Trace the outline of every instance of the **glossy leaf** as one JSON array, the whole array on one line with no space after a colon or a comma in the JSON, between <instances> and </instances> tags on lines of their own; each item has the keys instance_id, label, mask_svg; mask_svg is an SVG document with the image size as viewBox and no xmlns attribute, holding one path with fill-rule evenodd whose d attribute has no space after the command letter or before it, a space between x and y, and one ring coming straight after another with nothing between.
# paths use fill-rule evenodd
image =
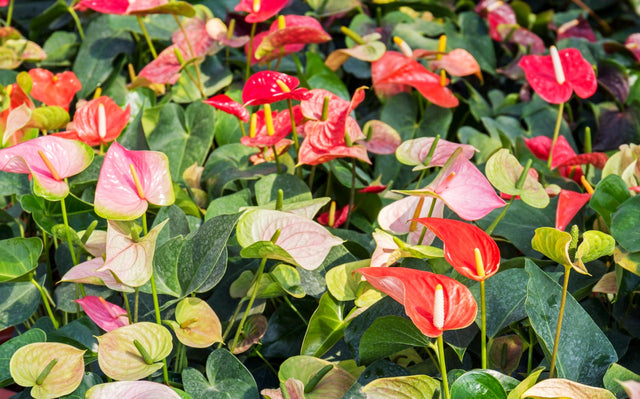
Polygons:
<instances>
[{"instance_id":1,"label":"glossy leaf","mask_svg":"<svg viewBox=\"0 0 640 399\"><path fill-rule=\"evenodd\" d=\"M471 397L481 399L481 398L492 399L506 399L507 395L504 388L498 379L486 372L478 370L473 370L463 374L455 380L451 387L451 399L458 399L469 398Z\"/></svg>"},{"instance_id":2,"label":"glossy leaf","mask_svg":"<svg viewBox=\"0 0 640 399\"><path fill-rule=\"evenodd\" d=\"M590 207L596 211L604 220L607 225L611 227L611 217L618 207L620 205L626 201L631 195L624 181L617 175L608 175L601 180L596 187L589 203Z\"/></svg>"},{"instance_id":3,"label":"glossy leaf","mask_svg":"<svg viewBox=\"0 0 640 399\"><path fill-rule=\"evenodd\" d=\"M162 360L169 355L173 347L171 333L164 327L154 323L146 322L139 322L134 324L116 329L98 337L98 361L101 369L106 375L115 380L135 380L145 378L162 367ZM148 365L133 341L139 342L149 356L152 363Z\"/></svg>"},{"instance_id":4,"label":"glossy leaf","mask_svg":"<svg viewBox=\"0 0 640 399\"><path fill-rule=\"evenodd\" d=\"M507 399L520 399L523 393L530 388L535 385L540 375L544 371L544 367L538 367L531 372L525 379L512 390L508 393Z\"/></svg>"},{"instance_id":5,"label":"glossy leaf","mask_svg":"<svg viewBox=\"0 0 640 399\"><path fill-rule=\"evenodd\" d=\"M640 196L636 196L621 204L611 216L611 233L619 245L623 247L626 251L633 252L640 251L640 232L634 228L640 221Z\"/></svg>"},{"instance_id":6,"label":"glossy leaf","mask_svg":"<svg viewBox=\"0 0 640 399\"><path fill-rule=\"evenodd\" d=\"M38 259L42 251L43 246L42 242L39 238L34 237L30 238L14 238L0 241L0 271L0 283L12 281L26 275L34 270L38 265Z\"/></svg>"},{"instance_id":7,"label":"glossy leaf","mask_svg":"<svg viewBox=\"0 0 640 399\"><path fill-rule=\"evenodd\" d=\"M307 329L300 352L301 355L306 355L319 357L324 354L343 337L344 330L349 321L345 319L344 305L332 297L329 293L325 293L320 299L318 307L311 317Z\"/></svg>"},{"instance_id":8,"label":"glossy leaf","mask_svg":"<svg viewBox=\"0 0 640 399\"><path fill-rule=\"evenodd\" d=\"M411 347L427 347L431 345L431 340L427 337L409 320L403 317L393 316L384 316L374 320L370 327L366 329L359 342L359 353L361 362L367 364Z\"/></svg>"},{"instance_id":9,"label":"glossy leaf","mask_svg":"<svg viewBox=\"0 0 640 399\"><path fill-rule=\"evenodd\" d=\"M369 260L362 260L360 261L352 262L334 267L328 271L325 277L328 291L331 293L331 296L339 301L345 302L356 299L357 294L357 290L362 277L354 273L358 268L369 266Z\"/></svg>"}]
</instances>

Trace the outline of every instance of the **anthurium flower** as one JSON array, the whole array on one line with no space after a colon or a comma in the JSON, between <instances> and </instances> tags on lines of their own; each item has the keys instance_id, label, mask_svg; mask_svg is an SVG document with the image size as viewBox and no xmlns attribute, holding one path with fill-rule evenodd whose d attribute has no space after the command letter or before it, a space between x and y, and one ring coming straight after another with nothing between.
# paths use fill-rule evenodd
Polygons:
<instances>
[{"instance_id":1,"label":"anthurium flower","mask_svg":"<svg viewBox=\"0 0 640 399\"><path fill-rule=\"evenodd\" d=\"M350 102L342 99L331 92L321 89L314 89L309 92L311 96L300 104L303 115L310 120L304 123L304 140L300 147L299 160L300 164L316 165L341 157L351 157L369 163L366 147L355 143L366 138L355 120L350 115L354 108L364 100L364 86L356 90Z\"/></svg>"},{"instance_id":2,"label":"anthurium flower","mask_svg":"<svg viewBox=\"0 0 640 399\"><path fill-rule=\"evenodd\" d=\"M113 273L119 281L131 287L138 287L144 284L151 278L153 270L153 259L157 237L164 226L168 221L167 219L150 230L147 235L139 239L135 238L132 228L127 224L122 222L108 221L106 252L106 258L104 263L97 271L101 272L107 270Z\"/></svg>"},{"instance_id":3,"label":"anthurium flower","mask_svg":"<svg viewBox=\"0 0 640 399\"><path fill-rule=\"evenodd\" d=\"M443 248L445 260L451 264L455 270L466 277L478 281L482 281L498 272L500 261L500 254L498 246L492 238L477 226L454 220L438 218L420 218L416 220L425 226L444 242Z\"/></svg>"},{"instance_id":4,"label":"anthurium flower","mask_svg":"<svg viewBox=\"0 0 640 399\"><path fill-rule=\"evenodd\" d=\"M591 194L587 193L580 193L562 189L559 195L556 213L556 221L555 228L562 231L565 230L568 225L577 213L591 198Z\"/></svg>"},{"instance_id":5,"label":"anthurium flower","mask_svg":"<svg viewBox=\"0 0 640 399\"><path fill-rule=\"evenodd\" d=\"M632 52L636 59L636 60L640 62L640 33L635 33L630 35L629 35L625 41L625 47Z\"/></svg>"},{"instance_id":6,"label":"anthurium flower","mask_svg":"<svg viewBox=\"0 0 640 399\"><path fill-rule=\"evenodd\" d=\"M55 75L46 69L36 68L28 71L33 83L30 95L37 100L41 101L47 105L54 106L59 106L68 111L70 103L75 95L82 87L80 82L72 71L66 71Z\"/></svg>"},{"instance_id":7,"label":"anthurium flower","mask_svg":"<svg viewBox=\"0 0 640 399\"><path fill-rule=\"evenodd\" d=\"M239 4L233 10L250 13L245 18L246 23L255 23L262 22L277 14L280 10L284 8L288 2L288 0L241 0Z\"/></svg>"},{"instance_id":8,"label":"anthurium flower","mask_svg":"<svg viewBox=\"0 0 640 399\"><path fill-rule=\"evenodd\" d=\"M0 170L7 172L28 174L32 176L34 193L39 196L52 201L60 200L67 196L70 190L64 179L79 173L89 166L93 159L93 151L84 143L52 136L42 136L37 138L0 150Z\"/></svg>"},{"instance_id":9,"label":"anthurium flower","mask_svg":"<svg viewBox=\"0 0 640 399\"><path fill-rule=\"evenodd\" d=\"M392 265L400 259L400 256L393 256L399 253L397 251L399 248L392 235L381 230L376 229L376 231L372 233L376 246L371 258L370 267L384 267Z\"/></svg>"},{"instance_id":10,"label":"anthurium flower","mask_svg":"<svg viewBox=\"0 0 640 399\"><path fill-rule=\"evenodd\" d=\"M250 40L249 36L243 36L237 37L233 36L233 32L229 32L229 29L234 27L233 25L228 28L221 19L217 18L209 18L206 23L206 31L210 37L226 46L236 48L243 46Z\"/></svg>"},{"instance_id":11,"label":"anthurium flower","mask_svg":"<svg viewBox=\"0 0 640 399\"><path fill-rule=\"evenodd\" d=\"M244 122L249 122L250 115L246 108L241 104L235 101L228 96L224 94L218 94L204 101L204 103L212 106L222 111L235 116L240 120Z\"/></svg>"},{"instance_id":12,"label":"anthurium flower","mask_svg":"<svg viewBox=\"0 0 640 399\"><path fill-rule=\"evenodd\" d=\"M179 399L182 397L168 386L160 383L143 380L138 381L119 381L94 385L85 394L85 399L108 399L119 398L152 399L162 398L163 399Z\"/></svg>"},{"instance_id":13,"label":"anthurium flower","mask_svg":"<svg viewBox=\"0 0 640 399\"><path fill-rule=\"evenodd\" d=\"M103 285L115 291L124 292L134 292L133 288L119 282L109 270L101 269L104 264L104 260L101 256L81 263L72 268L62 277L61 282L71 282L98 285Z\"/></svg>"},{"instance_id":14,"label":"anthurium flower","mask_svg":"<svg viewBox=\"0 0 640 399\"><path fill-rule=\"evenodd\" d=\"M239 220L236 229L238 242L244 248L241 254L246 255L249 248L255 244L270 249L263 251L257 250L259 258L265 256L271 259L280 259L308 270L314 270L320 266L333 246L341 244L342 240L334 236L318 223L301 216L285 212L278 211L257 209L246 212ZM274 243L270 241L275 235L276 239ZM276 234L277 229L281 232Z\"/></svg>"},{"instance_id":15,"label":"anthurium flower","mask_svg":"<svg viewBox=\"0 0 640 399\"><path fill-rule=\"evenodd\" d=\"M19 348L12 356L9 364L10 374L16 384L25 387L31 387L31 397L38 399L52 399L64 396L73 392L81 384L84 374L84 363L83 354L87 352L66 344L51 342L40 342L26 345Z\"/></svg>"},{"instance_id":16,"label":"anthurium flower","mask_svg":"<svg viewBox=\"0 0 640 399\"><path fill-rule=\"evenodd\" d=\"M119 306L106 301L103 297L93 296L86 296L83 298L74 300L76 303L80 304L83 310L94 323L107 332L126 325L129 325L129 320L127 315L127 311Z\"/></svg>"},{"instance_id":17,"label":"anthurium flower","mask_svg":"<svg viewBox=\"0 0 640 399\"><path fill-rule=\"evenodd\" d=\"M115 380L126 380L131 381L145 378L164 366L161 361L169 355L173 347L171 334L168 329L158 324L147 322L139 322L130 325L118 328L98 337L98 360L100 368L107 376Z\"/></svg>"},{"instance_id":18,"label":"anthurium flower","mask_svg":"<svg viewBox=\"0 0 640 399\"><path fill-rule=\"evenodd\" d=\"M443 201L464 220L474 220L481 219L493 210L502 207L505 203L497 194L487 179L464 155L462 149L457 149L432 182L423 189L402 191L400 192L411 195L420 195L435 196Z\"/></svg>"},{"instance_id":19,"label":"anthurium flower","mask_svg":"<svg viewBox=\"0 0 640 399\"><path fill-rule=\"evenodd\" d=\"M255 58L260 61L267 61L286 55L280 53L280 49L288 45L303 45L314 43L323 43L331 40L331 36L324 30L316 18L307 16L292 15L282 16L272 23L266 35L262 36L260 43L255 46ZM297 51L303 50L300 47Z\"/></svg>"},{"instance_id":20,"label":"anthurium flower","mask_svg":"<svg viewBox=\"0 0 640 399\"><path fill-rule=\"evenodd\" d=\"M563 24L557 28L557 35L556 42L566 38L570 38L574 37L583 38L591 42L596 42L596 37L588 21L581 15L579 17L569 21Z\"/></svg>"},{"instance_id":21,"label":"anthurium flower","mask_svg":"<svg viewBox=\"0 0 640 399\"><path fill-rule=\"evenodd\" d=\"M129 105L123 110L110 98L106 96L101 96L97 98L89 101L77 109L73 119L73 129L69 131L65 132L56 133L57 136L81 141L92 147L97 145L109 143L117 138L129 121L130 111Z\"/></svg>"},{"instance_id":22,"label":"anthurium flower","mask_svg":"<svg viewBox=\"0 0 640 399\"><path fill-rule=\"evenodd\" d=\"M432 206L432 202L435 201L431 215L435 217L442 217L444 208L444 203L436 198L410 196L394 202L381 209L378 215L378 223L382 229L398 235L409 233L406 241L410 244L430 245L435 237L433 233L427 230L421 242L419 242L423 230L410 220L420 217L426 217L429 213ZM420 206L420 210L418 212L418 206Z\"/></svg>"},{"instance_id":23,"label":"anthurium flower","mask_svg":"<svg viewBox=\"0 0 640 399\"><path fill-rule=\"evenodd\" d=\"M146 211L149 203L160 206L167 206L172 204L175 200L168 163L168 158L164 153L152 151L131 151L114 142L109 148L105 156L96 188L95 199L95 205L96 213L106 219L131 220L138 218Z\"/></svg>"},{"instance_id":24,"label":"anthurium flower","mask_svg":"<svg viewBox=\"0 0 640 399\"><path fill-rule=\"evenodd\" d=\"M278 112L271 111L272 117L273 131L271 134L267 125L264 110L260 110L256 113L255 132L254 135L253 126L250 130L249 135L241 137L240 142L247 146L263 148L270 147L274 145L278 146L281 142L292 130L290 115L289 109ZM293 107L295 123L300 124L304 118L302 114L300 106L298 105Z\"/></svg>"},{"instance_id":25,"label":"anthurium flower","mask_svg":"<svg viewBox=\"0 0 640 399\"><path fill-rule=\"evenodd\" d=\"M75 7L81 10L87 9L91 9L98 12L107 14L132 15L162 14L166 13L173 14L177 13L189 16L193 16L193 8L184 2L173 2L173 4L168 0L81 0Z\"/></svg>"},{"instance_id":26,"label":"anthurium flower","mask_svg":"<svg viewBox=\"0 0 640 399\"><path fill-rule=\"evenodd\" d=\"M427 165L425 162L432 148L435 138L431 137L424 137L422 138L408 140L402 143L396 150L396 158L402 163L406 165L414 165L414 171L420 170L435 166L443 166L458 148L462 148L462 152L466 159L471 159L477 150L471 145L455 143L442 139L438 140Z\"/></svg>"},{"instance_id":27,"label":"anthurium flower","mask_svg":"<svg viewBox=\"0 0 640 399\"><path fill-rule=\"evenodd\" d=\"M367 62L372 62L377 60L383 56L386 50L385 44L380 41L382 36L377 32L374 32L361 37L362 43L356 43L353 47L349 48L338 49L329 54L325 61L325 65L334 71L335 71L347 61L351 57Z\"/></svg>"},{"instance_id":28,"label":"anthurium flower","mask_svg":"<svg viewBox=\"0 0 640 399\"><path fill-rule=\"evenodd\" d=\"M523 69L526 79L536 93L544 100L550 103L559 104L568 101L574 91L580 98L587 98L593 95L597 88L597 80L591 64L583 58L579 50L570 48L557 51L557 57L552 54L556 53L555 47L551 48L552 55L544 56L531 55L523 56L518 65Z\"/></svg>"},{"instance_id":29,"label":"anthurium flower","mask_svg":"<svg viewBox=\"0 0 640 399\"><path fill-rule=\"evenodd\" d=\"M323 214L318 215L317 220L320 224L324 226L328 226L333 228L337 228L346 222L350 211L350 206L346 205L338 210L334 210L334 216L333 223L331 223L331 218L330 211L322 213Z\"/></svg>"},{"instance_id":30,"label":"anthurium flower","mask_svg":"<svg viewBox=\"0 0 640 399\"><path fill-rule=\"evenodd\" d=\"M29 97L18 84L12 84L5 87L5 93L7 93L9 98L9 106L0 113L0 132L2 132L2 145L14 145L22 141L24 134L24 130L31 119L32 113L35 106Z\"/></svg>"},{"instance_id":31,"label":"anthurium flower","mask_svg":"<svg viewBox=\"0 0 640 399\"><path fill-rule=\"evenodd\" d=\"M442 107L454 107L458 105L458 100L446 86L449 83L447 78L443 83L440 76L428 70L417 61L398 52L392 51L387 51L381 58L372 63L372 76L373 86L378 96L391 96L403 91L407 91L410 86L419 91L424 97L433 103Z\"/></svg>"},{"instance_id":32,"label":"anthurium flower","mask_svg":"<svg viewBox=\"0 0 640 399\"><path fill-rule=\"evenodd\" d=\"M173 330L176 336L181 343L189 347L198 348L206 348L217 342L222 342L222 329L220 321L216 314L206 302L198 298L192 297L185 298L178 303L175 312L175 320L166 321Z\"/></svg>"},{"instance_id":33,"label":"anthurium flower","mask_svg":"<svg viewBox=\"0 0 640 399\"><path fill-rule=\"evenodd\" d=\"M375 288L387 294L403 305L408 316L424 335L434 338L440 336L444 331L465 328L475 321L477 310L477 305L473 296L467 287L455 280L445 276L418 270L398 267L382 267L374 268L370 267L358 269L357 272L362 274Z\"/></svg>"},{"instance_id":34,"label":"anthurium flower","mask_svg":"<svg viewBox=\"0 0 640 399\"><path fill-rule=\"evenodd\" d=\"M243 89L242 98L245 106L268 104L287 99L303 100L309 97L307 88L298 88L299 84L299 80L292 76L283 73L272 71L262 71L252 75L246 83Z\"/></svg>"},{"instance_id":35,"label":"anthurium flower","mask_svg":"<svg viewBox=\"0 0 640 399\"><path fill-rule=\"evenodd\" d=\"M476 75L482 80L482 74L480 66L473 56L465 49L458 48L441 55L440 59L433 60L429 62L429 67L435 70L441 68L451 75L456 76L461 76ZM419 56L419 49L414 52L414 57Z\"/></svg>"},{"instance_id":36,"label":"anthurium flower","mask_svg":"<svg viewBox=\"0 0 640 399\"><path fill-rule=\"evenodd\" d=\"M544 43L541 38L529 30L518 25L516 15L514 11L510 5L500 0L492 0L488 1L482 1L476 6L475 11L486 16L489 24L489 33L491 38L495 41L501 42L506 40L510 43L514 43L530 49L532 53L537 54L543 53L545 48Z\"/></svg>"},{"instance_id":37,"label":"anthurium flower","mask_svg":"<svg viewBox=\"0 0 640 399\"><path fill-rule=\"evenodd\" d=\"M392 127L384 122L377 120L369 120L364 126L362 131L366 132L367 139L364 144L368 151L377 154L385 155L394 153L402 142L402 139L397 131Z\"/></svg>"},{"instance_id":38,"label":"anthurium flower","mask_svg":"<svg viewBox=\"0 0 640 399\"><path fill-rule=\"evenodd\" d=\"M20 32L15 28L8 26L0 27L0 49L4 55L0 59L0 69L16 69L24 62L39 62L44 60L47 56L44 50L37 44L24 38Z\"/></svg>"}]
</instances>

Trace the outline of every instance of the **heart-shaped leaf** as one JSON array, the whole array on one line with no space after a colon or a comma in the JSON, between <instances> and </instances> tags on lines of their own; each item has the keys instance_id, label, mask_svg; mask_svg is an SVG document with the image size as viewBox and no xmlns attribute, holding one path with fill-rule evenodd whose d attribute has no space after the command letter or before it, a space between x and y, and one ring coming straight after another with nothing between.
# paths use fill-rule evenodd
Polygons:
<instances>
[{"instance_id":1,"label":"heart-shaped leaf","mask_svg":"<svg viewBox=\"0 0 640 399\"><path fill-rule=\"evenodd\" d=\"M552 260L566 267L572 267L572 262L568 254L569 245L572 239L569 233L548 227L542 227L535 230L535 234L531 242L533 249L542 253Z\"/></svg>"},{"instance_id":2,"label":"heart-shaped leaf","mask_svg":"<svg viewBox=\"0 0 640 399\"><path fill-rule=\"evenodd\" d=\"M238 344L234 350L234 354L238 354L243 353L250 349L253 345L258 343L266 333L268 325L266 317L262 315L253 315L248 317L243 327L243 340Z\"/></svg>"},{"instance_id":3,"label":"heart-shaped leaf","mask_svg":"<svg viewBox=\"0 0 640 399\"><path fill-rule=\"evenodd\" d=\"M549 197L543 186L538 182L537 178L528 173L521 188L516 187L524 168L520 164L517 158L510 153L508 149L501 149L491 156L487 162L485 170L486 176L493 186L504 193L511 195L519 195L522 200L527 204L536 208L545 208L549 202Z\"/></svg>"},{"instance_id":4,"label":"heart-shaped leaf","mask_svg":"<svg viewBox=\"0 0 640 399\"><path fill-rule=\"evenodd\" d=\"M14 238L0 241L0 283L11 281L22 277L35 270L38 264L38 259L42 251L43 245L41 239L34 237L29 238Z\"/></svg>"}]
</instances>

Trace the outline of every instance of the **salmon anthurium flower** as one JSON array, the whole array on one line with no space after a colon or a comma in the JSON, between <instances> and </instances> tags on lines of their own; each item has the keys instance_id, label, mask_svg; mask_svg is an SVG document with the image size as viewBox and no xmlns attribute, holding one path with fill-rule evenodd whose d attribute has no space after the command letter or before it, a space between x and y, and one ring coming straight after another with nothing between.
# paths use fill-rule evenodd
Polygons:
<instances>
[{"instance_id":1,"label":"salmon anthurium flower","mask_svg":"<svg viewBox=\"0 0 640 399\"><path fill-rule=\"evenodd\" d=\"M284 8L288 2L288 0L241 0L239 4L233 10L250 13L245 18L246 23L255 23L262 22L277 14L280 10Z\"/></svg>"},{"instance_id":2,"label":"salmon anthurium flower","mask_svg":"<svg viewBox=\"0 0 640 399\"><path fill-rule=\"evenodd\" d=\"M562 189L558 197L558 202L556 212L556 221L555 228L559 230L564 231L573 218L584 205L591 199L591 193L581 193Z\"/></svg>"},{"instance_id":3,"label":"salmon anthurium flower","mask_svg":"<svg viewBox=\"0 0 640 399\"><path fill-rule=\"evenodd\" d=\"M93 296L87 296L83 298L74 300L76 303L80 304L83 310L94 323L107 332L126 325L129 325L129 321L126 310L119 306L106 301L103 297Z\"/></svg>"},{"instance_id":4,"label":"salmon anthurium flower","mask_svg":"<svg viewBox=\"0 0 640 399\"><path fill-rule=\"evenodd\" d=\"M478 281L482 281L498 272L500 260L500 254L498 246L491 237L478 227L464 222L454 220L438 218L421 218L416 220L425 226L444 242L443 250L445 259L451 264L455 270L466 277Z\"/></svg>"},{"instance_id":5,"label":"salmon anthurium flower","mask_svg":"<svg viewBox=\"0 0 640 399\"><path fill-rule=\"evenodd\" d=\"M13 173L29 174L33 179L34 194L52 201L61 200L69 194L69 188L65 180L68 177L78 174L89 166L93 159L93 151L85 144L77 141L51 136L43 136L0 150L0 170Z\"/></svg>"},{"instance_id":6,"label":"salmon anthurium flower","mask_svg":"<svg viewBox=\"0 0 640 399\"><path fill-rule=\"evenodd\" d=\"M249 122L250 115L246 108L241 104L237 102L232 99L227 95L223 94L218 94L204 101L204 103L210 105L219 110L237 117L240 120L246 123Z\"/></svg>"},{"instance_id":7,"label":"salmon anthurium flower","mask_svg":"<svg viewBox=\"0 0 640 399\"><path fill-rule=\"evenodd\" d=\"M413 269L394 267L370 267L357 269L357 272L362 274L375 288L387 294L403 305L408 316L424 335L434 338L439 337L444 331L465 328L474 322L477 312L477 305L473 296L467 287L454 279L441 275Z\"/></svg>"},{"instance_id":8,"label":"salmon anthurium flower","mask_svg":"<svg viewBox=\"0 0 640 399\"><path fill-rule=\"evenodd\" d=\"M147 209L149 203L160 206L172 205L175 200L167 157L164 153L152 151L136 151L128 150L115 141L106 153L100 173L95 194L95 209L97 214L107 219L126 220L132 220L141 216Z\"/></svg>"},{"instance_id":9,"label":"salmon anthurium flower","mask_svg":"<svg viewBox=\"0 0 640 399\"><path fill-rule=\"evenodd\" d=\"M597 88L597 80L593 69L590 63L584 59L578 49L570 48L558 51L552 46L551 55L543 56L532 55L524 56L519 62L519 66L523 69L526 79L536 93L544 100L553 104L559 104L568 101L574 91L580 98L587 98L593 95Z\"/></svg>"},{"instance_id":10,"label":"salmon anthurium flower","mask_svg":"<svg viewBox=\"0 0 640 399\"><path fill-rule=\"evenodd\" d=\"M81 141L92 147L97 145L109 143L117 138L129 121L130 111L129 105L123 110L110 98L106 96L100 96L98 98L88 101L77 110L73 119L73 129L69 131L57 133L54 135L62 137Z\"/></svg>"},{"instance_id":11,"label":"salmon anthurium flower","mask_svg":"<svg viewBox=\"0 0 640 399\"><path fill-rule=\"evenodd\" d=\"M292 76L283 73L272 71L262 71L252 75L245 84L242 95L242 99L245 106L268 104L287 99L303 100L309 97L307 88L298 88L299 84L299 80Z\"/></svg>"},{"instance_id":12,"label":"salmon anthurium flower","mask_svg":"<svg viewBox=\"0 0 640 399\"><path fill-rule=\"evenodd\" d=\"M70 103L75 95L82 87L80 82L72 71L66 71L55 75L46 69L36 68L28 71L33 83L31 92L31 96L49 106L59 106L68 111Z\"/></svg>"},{"instance_id":13,"label":"salmon anthurium flower","mask_svg":"<svg viewBox=\"0 0 640 399\"><path fill-rule=\"evenodd\" d=\"M14 145L20 142L24 137L24 133L25 127L31 119L32 112L35 107L33 103L29 97L18 84L12 84L5 87L5 91L9 98L9 106L0 113L0 133L2 133L2 145Z\"/></svg>"},{"instance_id":14,"label":"salmon anthurium flower","mask_svg":"<svg viewBox=\"0 0 640 399\"><path fill-rule=\"evenodd\" d=\"M272 23L268 32L262 36L260 42L255 44L255 49L254 56L258 61L265 62L295 52L300 51L306 44L327 42L331 40L331 36L324 30L316 18L307 16L291 15L282 16ZM283 53L279 50L284 48Z\"/></svg>"}]
</instances>

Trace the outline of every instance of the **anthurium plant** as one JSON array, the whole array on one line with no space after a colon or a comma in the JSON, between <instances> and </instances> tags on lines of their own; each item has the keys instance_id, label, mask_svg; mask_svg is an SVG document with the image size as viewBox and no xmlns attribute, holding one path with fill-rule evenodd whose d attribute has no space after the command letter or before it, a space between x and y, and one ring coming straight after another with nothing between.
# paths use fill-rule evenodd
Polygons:
<instances>
[{"instance_id":1,"label":"anthurium plant","mask_svg":"<svg viewBox=\"0 0 640 399\"><path fill-rule=\"evenodd\" d=\"M21 398L346 399L414 399L640 398L640 198L640 5L639 1L463 0L0 0L0 386Z\"/></svg>"}]
</instances>

